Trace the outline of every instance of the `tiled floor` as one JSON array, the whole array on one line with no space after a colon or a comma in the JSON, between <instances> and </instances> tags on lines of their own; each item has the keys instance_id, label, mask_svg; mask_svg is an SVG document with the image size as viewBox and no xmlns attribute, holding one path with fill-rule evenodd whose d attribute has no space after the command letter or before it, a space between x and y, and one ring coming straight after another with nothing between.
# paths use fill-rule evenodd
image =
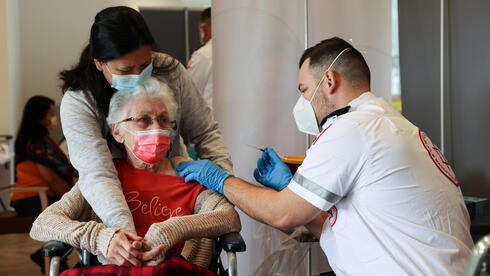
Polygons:
<instances>
[{"instance_id":1,"label":"tiled floor","mask_svg":"<svg viewBox=\"0 0 490 276\"><path fill-rule=\"evenodd\" d=\"M32 240L26 232L21 234L8 234L0 235L0 275L5 276L16 275L28 276L32 275L37 276L43 275L40 270L40 267L31 260L29 256L38 249L42 247L45 243ZM77 258L76 254L72 252L67 263L72 264L76 262Z\"/></svg>"}]
</instances>

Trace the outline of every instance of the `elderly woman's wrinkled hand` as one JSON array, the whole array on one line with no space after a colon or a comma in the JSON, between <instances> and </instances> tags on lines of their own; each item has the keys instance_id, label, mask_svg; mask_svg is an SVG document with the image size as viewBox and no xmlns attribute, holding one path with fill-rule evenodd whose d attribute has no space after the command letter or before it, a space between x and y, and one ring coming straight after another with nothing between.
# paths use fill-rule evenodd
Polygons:
<instances>
[{"instance_id":1,"label":"elderly woman's wrinkled hand","mask_svg":"<svg viewBox=\"0 0 490 276\"><path fill-rule=\"evenodd\" d=\"M167 251L176 241L170 241L166 234L169 227L168 222L169 220L163 222L157 223L153 223L149 228L145 235L143 243L143 251L148 251L143 253L142 260L145 265L157 265L163 262Z\"/></svg>"},{"instance_id":2,"label":"elderly woman's wrinkled hand","mask_svg":"<svg viewBox=\"0 0 490 276\"><path fill-rule=\"evenodd\" d=\"M135 234L125 229L119 229L114 235L110 241L107 254L107 258L117 265L129 267L130 266L141 266L141 261L143 253L140 250L142 246L142 238Z\"/></svg>"},{"instance_id":3,"label":"elderly woman's wrinkled hand","mask_svg":"<svg viewBox=\"0 0 490 276\"><path fill-rule=\"evenodd\" d=\"M165 259L165 253L167 252L168 248L168 247L162 244L160 244L148 251L143 253L142 256L142 261L144 266L155 266L161 264Z\"/></svg>"}]
</instances>

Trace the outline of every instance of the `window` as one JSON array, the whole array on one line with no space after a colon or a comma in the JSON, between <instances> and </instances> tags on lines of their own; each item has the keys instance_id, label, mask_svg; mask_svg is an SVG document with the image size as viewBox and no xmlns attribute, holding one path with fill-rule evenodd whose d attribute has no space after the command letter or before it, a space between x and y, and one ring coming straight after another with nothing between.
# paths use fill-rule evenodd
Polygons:
<instances>
[{"instance_id":1,"label":"window","mask_svg":"<svg viewBox=\"0 0 490 276\"><path fill-rule=\"evenodd\" d=\"M402 113L401 91L400 74L399 49L398 28L398 0L392 0L392 76L391 81L392 103L393 107Z\"/></svg>"}]
</instances>

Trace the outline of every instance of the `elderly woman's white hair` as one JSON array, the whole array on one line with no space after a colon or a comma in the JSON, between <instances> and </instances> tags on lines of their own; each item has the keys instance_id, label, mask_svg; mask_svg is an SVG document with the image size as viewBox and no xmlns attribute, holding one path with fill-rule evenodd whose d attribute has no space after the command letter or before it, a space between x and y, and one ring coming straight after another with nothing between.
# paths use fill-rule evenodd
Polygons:
<instances>
[{"instance_id":1,"label":"elderly woman's white hair","mask_svg":"<svg viewBox=\"0 0 490 276\"><path fill-rule=\"evenodd\" d=\"M107 118L107 122L111 128L112 125L125 119L129 116L128 112L129 102L136 97L142 97L159 98L165 103L170 120L174 120L177 109L177 105L173 95L168 86L152 77L151 77L141 85L131 90L122 90L115 93L110 100L109 111Z\"/></svg>"}]
</instances>

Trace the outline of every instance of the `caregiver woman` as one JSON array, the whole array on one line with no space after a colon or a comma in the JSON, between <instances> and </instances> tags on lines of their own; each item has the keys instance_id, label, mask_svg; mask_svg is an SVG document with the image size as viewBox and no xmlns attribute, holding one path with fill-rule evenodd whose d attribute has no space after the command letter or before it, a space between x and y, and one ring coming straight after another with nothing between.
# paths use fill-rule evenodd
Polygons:
<instances>
[{"instance_id":1,"label":"caregiver woman","mask_svg":"<svg viewBox=\"0 0 490 276\"><path fill-rule=\"evenodd\" d=\"M181 135L185 141L195 144L198 156L203 159L210 159L231 174L232 165L230 156L210 109L181 64L172 57L166 54L152 51L155 47L155 42L142 16L135 9L120 6L103 9L97 14L91 28L89 44L84 49L77 64L73 68L61 72L63 96L60 113L63 131L67 142L72 164L79 172L78 185L84 197L104 223L112 227L123 228L135 232L132 216L124 198L112 158L124 157L123 152L118 144L112 139L106 121L110 99L118 90L131 89L152 76L170 87L178 106L176 117L176 126L171 134L172 146L168 157L185 155L186 148L180 140Z\"/></svg>"}]
</instances>

